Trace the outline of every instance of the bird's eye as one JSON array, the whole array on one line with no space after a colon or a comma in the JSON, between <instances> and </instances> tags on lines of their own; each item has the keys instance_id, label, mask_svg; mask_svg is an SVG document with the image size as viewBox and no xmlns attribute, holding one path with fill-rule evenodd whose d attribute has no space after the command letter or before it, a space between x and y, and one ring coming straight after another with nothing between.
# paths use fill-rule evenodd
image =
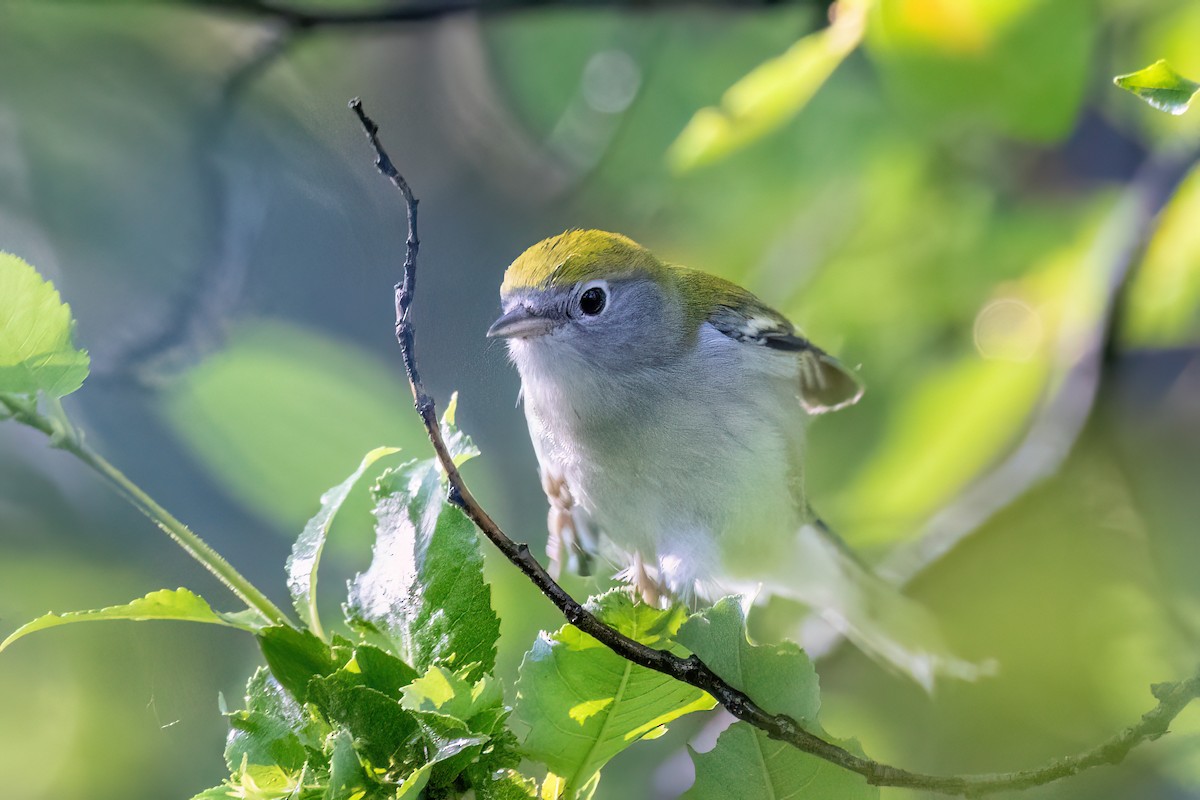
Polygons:
<instances>
[{"instance_id":1,"label":"bird's eye","mask_svg":"<svg viewBox=\"0 0 1200 800\"><path fill-rule=\"evenodd\" d=\"M585 314L591 316L597 315L601 313L605 307L607 300L606 294L602 288L594 286L586 290L580 295L579 302L580 310Z\"/></svg>"}]
</instances>

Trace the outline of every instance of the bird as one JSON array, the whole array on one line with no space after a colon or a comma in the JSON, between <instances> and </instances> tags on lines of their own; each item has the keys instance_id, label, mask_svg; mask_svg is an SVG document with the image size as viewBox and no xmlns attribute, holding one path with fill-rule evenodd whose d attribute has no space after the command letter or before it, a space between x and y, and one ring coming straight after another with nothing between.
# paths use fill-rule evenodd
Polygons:
<instances>
[{"instance_id":1,"label":"bird","mask_svg":"<svg viewBox=\"0 0 1200 800\"><path fill-rule=\"evenodd\" d=\"M802 335L786 317L737 284L702 271L667 263L623 234L575 228L530 246L507 267L500 290L502 313L486 334L504 340L521 379L520 396L548 503L548 555L556 578L563 565L586 576L602 558L621 568L618 575L652 605L680 602L694 609L734 594L747 606L775 595L801 602L830 629L930 691L938 675L975 679L982 668L950 654L929 611L877 577L813 512L805 492L805 432L809 418L855 405L865 391L857 373Z\"/></svg>"}]
</instances>

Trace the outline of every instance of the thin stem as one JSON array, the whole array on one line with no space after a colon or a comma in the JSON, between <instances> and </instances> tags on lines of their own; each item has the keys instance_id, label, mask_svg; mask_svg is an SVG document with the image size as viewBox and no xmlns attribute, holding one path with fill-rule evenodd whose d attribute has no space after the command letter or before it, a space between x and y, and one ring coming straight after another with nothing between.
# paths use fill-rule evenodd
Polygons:
<instances>
[{"instance_id":1,"label":"thin stem","mask_svg":"<svg viewBox=\"0 0 1200 800\"><path fill-rule=\"evenodd\" d=\"M102 456L85 443L66 418L60 407L52 403L53 417L38 414L33 404L26 405L13 396L0 394L0 402L16 420L49 435L54 446L72 454L102 476L127 500L179 544L185 551L214 575L250 608L257 611L273 624L289 624L286 616L278 607L218 553Z\"/></svg>"},{"instance_id":2,"label":"thin stem","mask_svg":"<svg viewBox=\"0 0 1200 800\"><path fill-rule=\"evenodd\" d=\"M380 143L377 125L366 115L358 98L349 105L358 117L376 154L376 167L402 193L406 206L408 231L402 277L395 287L396 334L415 405L450 485L448 501L462 510L488 539L559 609L567 621L628 661L669 676L709 693L733 716L798 749L861 775L871 785L917 788L942 794L976 796L1042 785L1099 765L1118 763L1139 743L1161 736L1181 710L1200 695L1200 671L1185 681L1151 687L1159 703L1135 724L1084 753L1055 760L1041 768L1026 771L972 775L937 775L916 773L859 756L805 730L793 717L768 713L742 691L730 685L695 655L685 658L638 643L598 620L568 594L531 554L528 545L511 540L469 492L442 437L435 403L422 384L415 359L414 327L409 315L414 294L416 265L419 242L416 231L417 200Z\"/></svg>"}]
</instances>

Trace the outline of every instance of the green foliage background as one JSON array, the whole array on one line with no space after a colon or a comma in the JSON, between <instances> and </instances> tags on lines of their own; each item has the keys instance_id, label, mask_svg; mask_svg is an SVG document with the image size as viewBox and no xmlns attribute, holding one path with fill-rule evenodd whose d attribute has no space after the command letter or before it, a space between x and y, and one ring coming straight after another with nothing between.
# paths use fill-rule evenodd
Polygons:
<instances>
[{"instance_id":1,"label":"green foliage background","mask_svg":"<svg viewBox=\"0 0 1200 800\"><path fill-rule=\"evenodd\" d=\"M803 81L758 79L759 105L728 89L826 22L823 9L620 11L554 9L360 30L316 30L295 42L222 109L222 88L272 32L260 19L170 3L10 2L0 6L0 247L35 263L69 299L93 363L87 390L66 400L96 446L284 604L283 559L322 491L346 478L369 448L392 443L424 456L391 336L390 287L398 272L399 205L373 171L345 99L363 96L422 201L423 270L417 311L425 376L439 397L462 391L459 420L486 453L465 468L482 499L516 537L541 542L545 509L504 352L484 339L503 267L529 243L573 225L623 230L667 257L739 280L788 313L820 344L861 367L869 390L863 403L813 426L810 479L817 506L851 542L875 557L919 534L927 518L1016 444L1041 398L1062 380L1055 357L1097 323L1097 274L1122 224L1119 196L1150 152L1195 144L1200 115L1163 116L1111 86L1111 78L1165 57L1182 75L1200 77L1200 7L1188 0L885 0L867 14L862 44L795 116ZM1191 174L1174 197L1125 294L1096 410L1063 469L993 518L913 585L965 656L998 658L1001 676L975 685L948 685L932 699L846 650L820 662L822 724L833 736L856 737L873 757L935 772L1021 768L1095 743L1151 706L1148 683L1181 676L1195 664L1198 601L1195 477L1199 473L1200 173ZM109 624L34 637L0 656L0 783L15 798L185 798L227 775L218 692L235 708L259 656L250 638L215 626ZM29 431L0 425L0 617L4 633L50 609L101 608L168 586L189 585L215 601L222 589L76 464ZM1050 798L1200 795L1200 713L1193 708L1170 735L1117 770L1100 770L1033 794ZM681 749L704 720L696 714L620 757L600 786L600 797L676 797L691 784ZM511 689L527 646L562 623L517 574L485 553L500 625L498 671ZM321 584L335 588L365 567L371 538L366 488L356 488L335 523ZM679 158L680 136L699 109L732 105L749 131L708 132L706 157ZM763 638L778 632L788 609L771 608L761 621Z\"/></svg>"}]
</instances>

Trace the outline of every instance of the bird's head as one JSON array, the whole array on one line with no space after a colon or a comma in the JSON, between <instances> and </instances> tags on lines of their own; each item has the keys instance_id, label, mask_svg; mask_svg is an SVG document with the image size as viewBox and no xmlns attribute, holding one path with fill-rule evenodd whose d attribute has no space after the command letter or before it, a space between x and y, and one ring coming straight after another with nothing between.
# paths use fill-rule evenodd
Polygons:
<instances>
[{"instance_id":1,"label":"bird's head","mask_svg":"<svg viewBox=\"0 0 1200 800\"><path fill-rule=\"evenodd\" d=\"M619 373L658 362L683 348L689 331L694 331L699 321L689 324L688 306L670 269L647 250L623 235L594 230L573 230L539 242L520 255L507 270L501 288L503 314L488 330L487 336L505 338L518 367L529 361L559 363L565 371L572 362Z\"/></svg>"}]
</instances>

